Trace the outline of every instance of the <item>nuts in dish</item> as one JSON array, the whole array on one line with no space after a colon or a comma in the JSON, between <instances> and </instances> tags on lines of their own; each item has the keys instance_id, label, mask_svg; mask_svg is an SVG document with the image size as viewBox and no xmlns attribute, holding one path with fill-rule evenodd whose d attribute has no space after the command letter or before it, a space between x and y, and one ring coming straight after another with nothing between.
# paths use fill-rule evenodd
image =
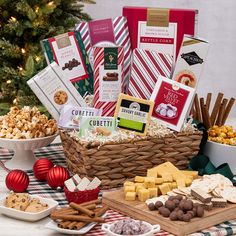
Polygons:
<instances>
[{"instance_id":1,"label":"nuts in dish","mask_svg":"<svg viewBox=\"0 0 236 236\"><path fill-rule=\"evenodd\" d=\"M26 106L21 109L17 107L12 107L9 113L3 116L0 116L0 138L15 139L24 139L39 138L54 135L57 131L57 125L55 119L50 119L45 115L40 113L37 107L30 108Z\"/></svg>"}]
</instances>

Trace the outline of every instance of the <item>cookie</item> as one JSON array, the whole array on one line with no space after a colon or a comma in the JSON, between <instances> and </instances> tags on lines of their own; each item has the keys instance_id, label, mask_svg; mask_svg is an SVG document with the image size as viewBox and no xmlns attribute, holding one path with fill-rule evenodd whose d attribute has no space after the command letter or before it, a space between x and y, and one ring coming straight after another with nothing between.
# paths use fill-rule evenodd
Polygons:
<instances>
[{"instance_id":1,"label":"cookie","mask_svg":"<svg viewBox=\"0 0 236 236\"><path fill-rule=\"evenodd\" d=\"M57 91L54 95L54 100L56 104L61 105L65 104L67 102L68 98L68 96L66 92L61 90Z\"/></svg>"},{"instance_id":2,"label":"cookie","mask_svg":"<svg viewBox=\"0 0 236 236\"><path fill-rule=\"evenodd\" d=\"M29 194L25 193L11 193L10 195L6 197L5 203L6 207L13 208L15 209L24 211L26 209L30 202L30 199Z\"/></svg>"}]
</instances>

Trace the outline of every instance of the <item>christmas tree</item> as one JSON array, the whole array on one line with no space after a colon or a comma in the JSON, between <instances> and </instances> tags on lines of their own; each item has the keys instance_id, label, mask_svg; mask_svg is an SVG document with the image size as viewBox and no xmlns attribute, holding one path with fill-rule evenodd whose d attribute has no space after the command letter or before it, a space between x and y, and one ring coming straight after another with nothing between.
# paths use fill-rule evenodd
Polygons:
<instances>
[{"instance_id":1,"label":"christmas tree","mask_svg":"<svg viewBox=\"0 0 236 236\"><path fill-rule=\"evenodd\" d=\"M6 113L12 104L25 105L38 105L39 102L30 89L26 82L39 71L43 69L46 65L46 61L43 54L40 44L41 40L67 32L74 29L73 28L78 21L83 20L87 21L90 20L90 16L83 12L83 4L80 2L93 3L95 2L91 0L84 1L72 0L48 0L0 0L0 114Z\"/></svg>"}]
</instances>

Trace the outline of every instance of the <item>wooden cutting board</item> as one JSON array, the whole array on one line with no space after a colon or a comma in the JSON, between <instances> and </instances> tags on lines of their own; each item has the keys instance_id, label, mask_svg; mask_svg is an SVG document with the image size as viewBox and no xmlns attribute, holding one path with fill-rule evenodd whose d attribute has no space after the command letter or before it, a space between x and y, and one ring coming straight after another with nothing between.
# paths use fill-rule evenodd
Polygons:
<instances>
[{"instance_id":1,"label":"wooden cutting board","mask_svg":"<svg viewBox=\"0 0 236 236\"><path fill-rule=\"evenodd\" d=\"M205 229L228 220L236 219L236 204L230 204L225 208L216 208L210 211L205 211L204 218L193 218L190 222L172 221L167 218L160 216L157 211L149 211L145 203L138 201L139 200L133 201L125 201L124 196L123 190L114 190L116 191L106 192L103 195L103 203L109 206L110 208L133 218L146 221L152 224L160 224L161 228L162 229L179 236L182 236Z\"/></svg>"}]
</instances>

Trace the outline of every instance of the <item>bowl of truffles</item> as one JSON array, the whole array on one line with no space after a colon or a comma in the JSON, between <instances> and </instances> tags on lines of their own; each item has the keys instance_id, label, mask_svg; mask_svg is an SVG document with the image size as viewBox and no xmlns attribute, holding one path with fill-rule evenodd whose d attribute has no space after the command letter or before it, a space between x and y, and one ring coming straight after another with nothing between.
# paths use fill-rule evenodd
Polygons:
<instances>
[{"instance_id":1,"label":"bowl of truffles","mask_svg":"<svg viewBox=\"0 0 236 236\"><path fill-rule=\"evenodd\" d=\"M36 159L34 155L33 150L49 145L55 138L58 134L57 124L54 119L50 119L45 115L40 113L37 107L31 108L27 106L22 108L12 107L6 115L0 117L0 147L6 148L14 151L14 154L11 160L5 162L5 166L10 169L18 169L27 170L32 169L34 162L35 164Z\"/></svg>"},{"instance_id":2,"label":"bowl of truffles","mask_svg":"<svg viewBox=\"0 0 236 236\"><path fill-rule=\"evenodd\" d=\"M111 224L106 223L102 225L102 230L109 236L132 235L147 236L151 236L160 231L160 225L152 225L144 221L136 220L129 218L125 218L125 219L117 221Z\"/></svg>"}]
</instances>

